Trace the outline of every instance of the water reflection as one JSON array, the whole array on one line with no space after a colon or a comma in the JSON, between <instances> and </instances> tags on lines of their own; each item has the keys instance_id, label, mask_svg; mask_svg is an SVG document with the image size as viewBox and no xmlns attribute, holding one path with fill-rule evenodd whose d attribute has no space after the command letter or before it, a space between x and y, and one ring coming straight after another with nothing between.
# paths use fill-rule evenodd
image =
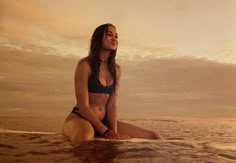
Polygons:
<instances>
[{"instance_id":1,"label":"water reflection","mask_svg":"<svg viewBox=\"0 0 236 163\"><path fill-rule=\"evenodd\" d=\"M122 151L118 149L119 145L123 143L122 142L106 141L92 140L94 141L86 141L82 142L75 147L75 152L74 150L75 157L77 157L80 161L89 162L102 162L104 163L113 161L117 156L123 153Z\"/></svg>"}]
</instances>

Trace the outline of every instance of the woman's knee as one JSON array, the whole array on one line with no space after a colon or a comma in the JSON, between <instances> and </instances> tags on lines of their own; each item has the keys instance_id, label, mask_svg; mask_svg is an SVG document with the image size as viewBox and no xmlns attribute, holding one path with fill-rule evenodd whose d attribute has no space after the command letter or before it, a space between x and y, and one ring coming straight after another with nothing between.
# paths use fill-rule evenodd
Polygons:
<instances>
[{"instance_id":1,"label":"woman's knee","mask_svg":"<svg viewBox=\"0 0 236 163\"><path fill-rule=\"evenodd\" d=\"M80 141L93 140L94 138L94 130L92 126L93 125L86 125L74 131L74 133L71 138L71 141L76 143L76 142Z\"/></svg>"},{"instance_id":2,"label":"woman's knee","mask_svg":"<svg viewBox=\"0 0 236 163\"><path fill-rule=\"evenodd\" d=\"M92 125L87 121L83 119L84 120L78 119L72 119L64 123L62 131L66 138L68 138L73 143L77 143L81 141L90 140L94 139L94 129Z\"/></svg>"},{"instance_id":3,"label":"woman's knee","mask_svg":"<svg viewBox=\"0 0 236 163\"><path fill-rule=\"evenodd\" d=\"M162 139L161 135L159 133L151 131L150 135L150 139Z\"/></svg>"}]
</instances>

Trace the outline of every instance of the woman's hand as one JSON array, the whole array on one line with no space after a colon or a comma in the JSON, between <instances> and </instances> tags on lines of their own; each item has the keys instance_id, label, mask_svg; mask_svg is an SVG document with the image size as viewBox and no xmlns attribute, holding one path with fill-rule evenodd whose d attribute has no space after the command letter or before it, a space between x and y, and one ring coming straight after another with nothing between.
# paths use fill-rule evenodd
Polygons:
<instances>
[{"instance_id":1,"label":"woman's hand","mask_svg":"<svg viewBox=\"0 0 236 163\"><path fill-rule=\"evenodd\" d=\"M113 131L109 129L108 129L103 133L103 137L110 139L120 139L120 138L119 134L118 134Z\"/></svg>"},{"instance_id":2,"label":"woman's hand","mask_svg":"<svg viewBox=\"0 0 236 163\"><path fill-rule=\"evenodd\" d=\"M121 135L119 134L120 139L131 139L131 137L127 135Z\"/></svg>"},{"instance_id":3,"label":"woman's hand","mask_svg":"<svg viewBox=\"0 0 236 163\"><path fill-rule=\"evenodd\" d=\"M110 139L129 139L130 137L126 135L120 135L117 133L109 129L108 129L104 132L103 137Z\"/></svg>"}]
</instances>

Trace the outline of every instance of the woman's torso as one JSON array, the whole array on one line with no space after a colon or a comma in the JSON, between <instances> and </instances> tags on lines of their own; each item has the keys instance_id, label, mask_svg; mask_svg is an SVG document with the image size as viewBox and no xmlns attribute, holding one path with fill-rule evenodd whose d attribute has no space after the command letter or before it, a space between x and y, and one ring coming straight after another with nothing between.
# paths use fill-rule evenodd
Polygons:
<instances>
[{"instance_id":1,"label":"woman's torso","mask_svg":"<svg viewBox=\"0 0 236 163\"><path fill-rule=\"evenodd\" d=\"M109 97L113 92L114 88L114 84L113 79L109 71L108 70L107 65L103 64L100 65L100 69L97 79L96 77L92 75L92 70L90 69L88 81L88 87L89 103L89 107L95 114L100 120L103 120L105 118L106 114L106 106L108 102L109 98Z\"/></svg>"},{"instance_id":2,"label":"woman's torso","mask_svg":"<svg viewBox=\"0 0 236 163\"><path fill-rule=\"evenodd\" d=\"M105 118L106 114L106 105L108 101L109 97L110 96L106 94L90 93L89 94L89 107L101 121Z\"/></svg>"}]
</instances>

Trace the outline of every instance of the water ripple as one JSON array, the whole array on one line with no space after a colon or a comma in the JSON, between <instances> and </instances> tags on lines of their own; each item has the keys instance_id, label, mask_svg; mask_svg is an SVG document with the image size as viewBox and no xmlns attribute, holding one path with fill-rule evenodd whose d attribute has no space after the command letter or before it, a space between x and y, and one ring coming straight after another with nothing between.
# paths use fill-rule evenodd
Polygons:
<instances>
[{"instance_id":1,"label":"water ripple","mask_svg":"<svg viewBox=\"0 0 236 163\"><path fill-rule=\"evenodd\" d=\"M60 134L46 134L22 132L12 133L0 133L0 158L1 162L65 162L96 162L100 163L117 162L156 162L185 163L192 162L219 163L224 162L231 163L236 162L236 127L232 128L232 123L224 123L220 125L216 123L203 123L199 122L195 123L189 123L182 121L175 123L167 121L152 121L138 120L131 123L142 124L142 126L160 130L160 131L167 140L139 140L133 139L125 141L98 140L82 142L74 146L63 138ZM38 158L44 159L43 161Z\"/></svg>"},{"instance_id":2,"label":"water ripple","mask_svg":"<svg viewBox=\"0 0 236 163\"><path fill-rule=\"evenodd\" d=\"M236 158L235 154L231 155L232 154L228 154L220 153L222 154L218 154L218 155L229 159L236 160Z\"/></svg>"},{"instance_id":3,"label":"water ripple","mask_svg":"<svg viewBox=\"0 0 236 163\"><path fill-rule=\"evenodd\" d=\"M0 144L0 148L14 149L15 149L17 148L11 145L5 144Z\"/></svg>"}]
</instances>

